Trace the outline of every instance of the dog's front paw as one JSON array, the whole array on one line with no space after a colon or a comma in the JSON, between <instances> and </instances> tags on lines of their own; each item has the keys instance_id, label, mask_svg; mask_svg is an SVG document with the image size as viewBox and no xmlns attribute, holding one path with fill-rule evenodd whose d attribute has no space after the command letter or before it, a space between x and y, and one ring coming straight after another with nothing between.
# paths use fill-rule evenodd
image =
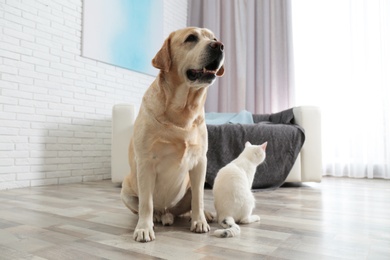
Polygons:
<instances>
[{"instance_id":1,"label":"dog's front paw","mask_svg":"<svg viewBox=\"0 0 390 260\"><path fill-rule=\"evenodd\" d=\"M192 220L191 227L191 229L189 229L193 232L200 233L205 233L210 231L210 227L207 222L206 220L202 220L196 221L197 220Z\"/></svg>"},{"instance_id":2,"label":"dog's front paw","mask_svg":"<svg viewBox=\"0 0 390 260\"><path fill-rule=\"evenodd\" d=\"M153 229L153 225L146 225L140 228L138 224L135 230L133 237L136 241L141 242L149 242L155 240L155 234Z\"/></svg>"}]
</instances>

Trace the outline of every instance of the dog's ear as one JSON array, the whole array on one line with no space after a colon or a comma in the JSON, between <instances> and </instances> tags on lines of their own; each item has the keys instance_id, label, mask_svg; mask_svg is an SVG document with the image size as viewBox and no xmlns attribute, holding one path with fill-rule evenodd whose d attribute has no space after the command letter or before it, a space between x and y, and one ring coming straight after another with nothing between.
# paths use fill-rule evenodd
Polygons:
<instances>
[{"instance_id":1,"label":"dog's ear","mask_svg":"<svg viewBox=\"0 0 390 260\"><path fill-rule=\"evenodd\" d=\"M152 61L152 65L156 68L168 73L171 67L171 61L172 63L170 52L170 37L168 37L164 42L163 46L161 48L153 59Z\"/></svg>"},{"instance_id":2,"label":"dog's ear","mask_svg":"<svg viewBox=\"0 0 390 260\"><path fill-rule=\"evenodd\" d=\"M217 71L216 75L220 77L224 75L224 65L222 65L220 69Z\"/></svg>"}]
</instances>

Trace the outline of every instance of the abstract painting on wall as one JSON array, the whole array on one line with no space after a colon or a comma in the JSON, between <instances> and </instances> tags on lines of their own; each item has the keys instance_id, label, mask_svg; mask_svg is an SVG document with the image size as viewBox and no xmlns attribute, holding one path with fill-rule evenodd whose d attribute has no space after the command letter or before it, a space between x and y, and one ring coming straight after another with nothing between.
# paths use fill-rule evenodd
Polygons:
<instances>
[{"instance_id":1,"label":"abstract painting on wall","mask_svg":"<svg viewBox=\"0 0 390 260\"><path fill-rule=\"evenodd\" d=\"M162 45L163 41L163 0L84 0L83 11L83 32L82 55L86 57L150 75L157 75L158 71L151 65L151 61Z\"/></svg>"}]
</instances>

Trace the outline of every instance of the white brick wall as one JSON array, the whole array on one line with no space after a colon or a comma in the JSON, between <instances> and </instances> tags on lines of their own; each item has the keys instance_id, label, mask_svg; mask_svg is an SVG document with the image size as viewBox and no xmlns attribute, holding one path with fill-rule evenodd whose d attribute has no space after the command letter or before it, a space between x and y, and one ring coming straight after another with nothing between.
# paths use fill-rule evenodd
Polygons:
<instances>
[{"instance_id":1,"label":"white brick wall","mask_svg":"<svg viewBox=\"0 0 390 260\"><path fill-rule=\"evenodd\" d=\"M139 105L144 92L152 81L153 77L85 58L81 56L82 12L82 0L0 0L0 189L100 180L110 178L111 110L113 105L119 103L133 103ZM164 0L164 35L166 36L172 31L186 26L187 12L187 1L179 0Z\"/></svg>"}]
</instances>

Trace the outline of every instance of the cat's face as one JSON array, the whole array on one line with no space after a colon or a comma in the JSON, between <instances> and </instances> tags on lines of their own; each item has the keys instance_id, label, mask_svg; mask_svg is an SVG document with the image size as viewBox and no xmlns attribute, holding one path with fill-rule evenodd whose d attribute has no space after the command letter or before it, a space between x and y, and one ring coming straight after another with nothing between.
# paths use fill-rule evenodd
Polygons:
<instances>
[{"instance_id":1,"label":"cat's face","mask_svg":"<svg viewBox=\"0 0 390 260\"><path fill-rule=\"evenodd\" d=\"M264 144L258 145L252 145L250 142L246 142L244 151L245 153L252 162L258 165L260 164L265 160L266 156L266 152L267 142L262 143Z\"/></svg>"}]
</instances>

